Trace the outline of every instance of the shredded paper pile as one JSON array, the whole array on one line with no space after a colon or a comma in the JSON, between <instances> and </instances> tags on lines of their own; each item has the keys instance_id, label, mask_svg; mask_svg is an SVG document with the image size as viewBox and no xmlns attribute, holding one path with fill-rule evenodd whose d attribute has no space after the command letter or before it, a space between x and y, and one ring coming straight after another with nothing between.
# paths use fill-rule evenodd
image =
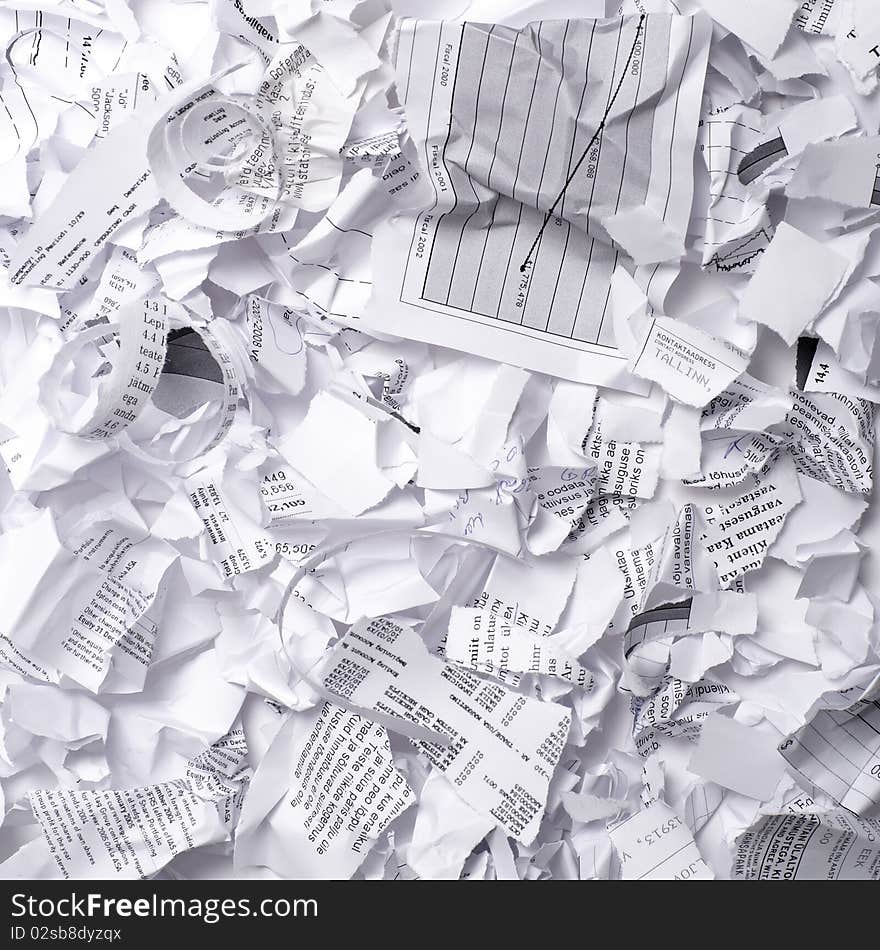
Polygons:
<instances>
[{"instance_id":1,"label":"shredded paper pile","mask_svg":"<svg viewBox=\"0 0 880 950\"><path fill-rule=\"evenodd\" d=\"M0 0L0 456L0 876L9 879L880 879L880 562L880 519L872 500L875 412L880 386L880 2L858 0Z\"/></svg>"}]
</instances>

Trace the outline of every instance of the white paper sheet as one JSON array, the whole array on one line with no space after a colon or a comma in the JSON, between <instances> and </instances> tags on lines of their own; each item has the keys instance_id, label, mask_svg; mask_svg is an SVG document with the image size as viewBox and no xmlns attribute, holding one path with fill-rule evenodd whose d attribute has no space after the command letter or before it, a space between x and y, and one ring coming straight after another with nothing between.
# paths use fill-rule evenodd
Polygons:
<instances>
[{"instance_id":1,"label":"white paper sheet","mask_svg":"<svg viewBox=\"0 0 880 950\"><path fill-rule=\"evenodd\" d=\"M662 238L670 231L681 244L690 197L688 169L707 50L707 21L703 18L652 16L614 21L575 20L515 31L495 26L403 21L397 43L398 77L426 178L421 213L402 216L377 234L373 260L379 282L366 319L371 326L483 354L571 379L637 389L624 381L607 311L607 281L623 254L613 248L603 221L640 205L648 209ZM630 163L600 162L604 142L606 152L622 148L639 156ZM614 103L614 80L629 75ZM566 67L549 54L559 44ZM564 199L582 187L585 199ZM488 264L495 259L508 262L502 269ZM555 101L556 109L539 107L544 102ZM518 106L502 111L501 100ZM597 138L605 110L610 112ZM586 72L574 64L588 61Z\"/></svg>"}]
</instances>

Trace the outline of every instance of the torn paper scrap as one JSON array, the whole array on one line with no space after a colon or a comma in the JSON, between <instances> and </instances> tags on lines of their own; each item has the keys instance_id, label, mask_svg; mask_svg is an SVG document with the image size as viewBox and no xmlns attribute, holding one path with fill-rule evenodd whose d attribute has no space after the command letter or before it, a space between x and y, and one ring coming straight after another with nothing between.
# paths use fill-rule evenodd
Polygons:
<instances>
[{"instance_id":1,"label":"torn paper scrap","mask_svg":"<svg viewBox=\"0 0 880 950\"><path fill-rule=\"evenodd\" d=\"M786 190L787 196L800 199L821 198L854 208L868 208L880 203L880 185L877 165L880 152L880 136L847 137L839 140L808 145Z\"/></svg>"},{"instance_id":2,"label":"torn paper scrap","mask_svg":"<svg viewBox=\"0 0 880 950\"><path fill-rule=\"evenodd\" d=\"M754 726L746 726L719 713L707 718L702 725L697 747L691 757L688 767L690 771L710 781L760 801L770 800L784 772L784 763L777 751L777 737Z\"/></svg>"},{"instance_id":3,"label":"torn paper scrap","mask_svg":"<svg viewBox=\"0 0 880 950\"><path fill-rule=\"evenodd\" d=\"M649 697L632 696L633 738L638 755L646 758L659 750L664 739L683 737L697 739L703 722L720 707L737 702L736 694L720 681L703 680L693 683L686 683L672 677L667 677L665 684Z\"/></svg>"},{"instance_id":4,"label":"torn paper scrap","mask_svg":"<svg viewBox=\"0 0 880 950\"><path fill-rule=\"evenodd\" d=\"M782 530L787 515L802 499L794 464L784 455L769 471L748 476L740 489L734 489L711 496L712 504L706 504L702 511L706 528L703 539L716 567L720 584L727 588L737 577L761 567L772 543Z\"/></svg>"},{"instance_id":5,"label":"torn paper scrap","mask_svg":"<svg viewBox=\"0 0 880 950\"><path fill-rule=\"evenodd\" d=\"M866 95L877 88L877 70L880 65L880 11L868 0L852 0L838 21L835 37L835 47L838 56L848 69L858 92Z\"/></svg>"},{"instance_id":6,"label":"torn paper scrap","mask_svg":"<svg viewBox=\"0 0 880 950\"><path fill-rule=\"evenodd\" d=\"M777 229L740 301L741 317L770 327L791 345L807 326L814 320L837 293L848 270L848 262L833 251L811 237L783 222Z\"/></svg>"},{"instance_id":7,"label":"torn paper scrap","mask_svg":"<svg viewBox=\"0 0 880 950\"><path fill-rule=\"evenodd\" d=\"M387 733L383 727L329 702L323 702L306 714L291 716L274 739L253 776L237 832L235 855L236 866L260 865L271 869L283 878L348 879L354 874L386 827L413 803L413 794L403 775L394 767Z\"/></svg>"},{"instance_id":8,"label":"torn paper scrap","mask_svg":"<svg viewBox=\"0 0 880 950\"><path fill-rule=\"evenodd\" d=\"M617 269L612 277L611 292L616 337L633 373L657 383L674 399L691 406L702 407L724 390L746 369L749 359L747 354L731 343L711 336L700 329L651 311L646 298L625 271Z\"/></svg>"},{"instance_id":9,"label":"torn paper scrap","mask_svg":"<svg viewBox=\"0 0 880 950\"><path fill-rule=\"evenodd\" d=\"M139 688L152 658L163 577L178 555L170 546L133 525L100 521L80 527L61 543L48 510L29 524L2 537L0 547L16 543L19 572L4 597L3 628L17 653L44 670L61 672L93 692L98 692L113 668ZM148 614L155 603L154 617Z\"/></svg>"},{"instance_id":10,"label":"torn paper scrap","mask_svg":"<svg viewBox=\"0 0 880 950\"><path fill-rule=\"evenodd\" d=\"M141 788L114 790L41 789L30 792L29 801L60 879L134 879L152 876L177 855L189 849L227 840L230 832L225 819L231 816L230 796L240 795L249 771L241 768L247 749L241 730L219 740L216 746L192 762L187 777Z\"/></svg>"},{"instance_id":11,"label":"torn paper scrap","mask_svg":"<svg viewBox=\"0 0 880 950\"><path fill-rule=\"evenodd\" d=\"M774 815L764 818L737 840L731 876L737 879L756 880L880 880L880 848L876 847L880 824L876 819L858 818L842 810L825 814Z\"/></svg>"},{"instance_id":12,"label":"torn paper scrap","mask_svg":"<svg viewBox=\"0 0 880 950\"><path fill-rule=\"evenodd\" d=\"M592 675L550 637L542 637L522 628L516 615L494 614L485 610L462 608L453 608L445 649L447 658L471 669L492 675L515 673L528 673L554 676L588 690L592 689L594 682Z\"/></svg>"},{"instance_id":13,"label":"torn paper scrap","mask_svg":"<svg viewBox=\"0 0 880 950\"><path fill-rule=\"evenodd\" d=\"M784 40L799 4L799 0L780 0L768 6L756 0L698 0L699 4L723 27L736 35L763 56L769 59L773 57Z\"/></svg>"},{"instance_id":14,"label":"torn paper scrap","mask_svg":"<svg viewBox=\"0 0 880 950\"><path fill-rule=\"evenodd\" d=\"M620 863L620 872L623 880L712 880L714 875L706 863L684 821L667 806L658 801L612 828L609 833Z\"/></svg>"},{"instance_id":15,"label":"torn paper scrap","mask_svg":"<svg viewBox=\"0 0 880 950\"><path fill-rule=\"evenodd\" d=\"M787 762L810 782L824 791L843 807L860 815L872 810L880 799L880 705L877 701L861 700L846 710L821 710L804 728L780 745L780 752Z\"/></svg>"},{"instance_id":16,"label":"torn paper scrap","mask_svg":"<svg viewBox=\"0 0 880 950\"><path fill-rule=\"evenodd\" d=\"M432 763L453 782L459 794L476 810L494 819L508 834L527 844L535 838L543 812L550 780L568 733L571 711L558 704L530 699L432 657L413 630L382 619L356 625L348 632L321 673L321 687L343 704L372 716L393 730L417 736L419 746Z\"/></svg>"},{"instance_id":17,"label":"torn paper scrap","mask_svg":"<svg viewBox=\"0 0 880 950\"><path fill-rule=\"evenodd\" d=\"M321 491L351 515L358 515L382 501L394 486L395 482L380 469L378 458L378 427L384 423L383 417L366 407L355 406L329 393L320 393L311 403L308 414L301 424L279 447L283 456L312 483L321 486ZM334 457L327 454L328 438L332 439Z\"/></svg>"}]
</instances>

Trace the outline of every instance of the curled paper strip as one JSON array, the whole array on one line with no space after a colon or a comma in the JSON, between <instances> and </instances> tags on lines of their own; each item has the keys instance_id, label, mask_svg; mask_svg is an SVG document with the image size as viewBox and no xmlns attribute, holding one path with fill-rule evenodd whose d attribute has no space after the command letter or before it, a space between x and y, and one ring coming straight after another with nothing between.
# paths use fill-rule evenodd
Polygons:
<instances>
[{"instance_id":1,"label":"curled paper strip","mask_svg":"<svg viewBox=\"0 0 880 950\"><path fill-rule=\"evenodd\" d=\"M193 326L184 308L157 297L147 297L127 306L120 312L118 322L96 324L78 333L61 346L50 369L41 382L40 395L43 407L60 431L87 439L104 440L117 438L140 417L156 391L168 353L168 332L175 328ZM209 451L220 443L230 428L242 393L235 374L232 357L206 326L194 328L220 369L223 389L220 409L212 419L197 424L205 431L184 456L171 447L166 454L132 443L131 447L146 458L178 462L195 458ZM71 414L72 393L61 388L65 368L71 369L82 347L118 338L118 350L112 355L112 369L98 384L98 388Z\"/></svg>"},{"instance_id":2,"label":"curled paper strip","mask_svg":"<svg viewBox=\"0 0 880 950\"><path fill-rule=\"evenodd\" d=\"M199 91L153 126L148 138L147 147L151 169L161 193L178 212L194 224L218 230L239 230L257 226L272 213L281 190L278 161L274 153L274 137L262 118L247 104L222 95L212 85ZM197 179L202 189L209 183L216 192L211 202L201 197L189 183ZM226 185L235 186L221 191Z\"/></svg>"}]
</instances>

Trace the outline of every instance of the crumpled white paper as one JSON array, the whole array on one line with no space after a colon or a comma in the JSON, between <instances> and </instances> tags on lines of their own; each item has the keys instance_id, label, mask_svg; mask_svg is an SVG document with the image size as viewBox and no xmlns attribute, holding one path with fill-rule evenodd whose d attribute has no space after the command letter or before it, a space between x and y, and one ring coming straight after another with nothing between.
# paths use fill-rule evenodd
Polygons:
<instances>
[{"instance_id":1,"label":"crumpled white paper","mask_svg":"<svg viewBox=\"0 0 880 950\"><path fill-rule=\"evenodd\" d=\"M880 793L880 539L873 495L876 403L880 402L880 16L871 0L590 0L450 2L423 9L406 0L155 0L68 5L12 0L0 9L0 458L0 831L3 878L722 879L877 878Z\"/></svg>"}]
</instances>

